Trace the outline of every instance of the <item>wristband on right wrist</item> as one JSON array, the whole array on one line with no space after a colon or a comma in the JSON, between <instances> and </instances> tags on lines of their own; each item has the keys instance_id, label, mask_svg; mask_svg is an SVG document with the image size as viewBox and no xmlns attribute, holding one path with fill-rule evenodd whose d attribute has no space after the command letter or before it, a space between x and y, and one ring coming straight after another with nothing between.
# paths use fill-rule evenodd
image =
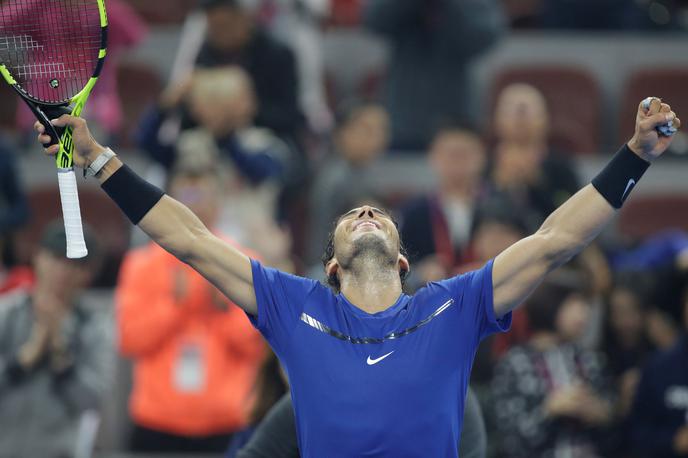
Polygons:
<instances>
[{"instance_id":1,"label":"wristband on right wrist","mask_svg":"<svg viewBox=\"0 0 688 458\"><path fill-rule=\"evenodd\" d=\"M619 209L628 197L631 191L649 167L650 163L644 160L637 155L625 144L614 156L604 169L592 180L592 184L595 188L614 208Z\"/></svg>"},{"instance_id":2,"label":"wristband on right wrist","mask_svg":"<svg viewBox=\"0 0 688 458\"><path fill-rule=\"evenodd\" d=\"M101 187L118 206L134 225L137 225L140 221L164 195L164 192L141 178L126 165L121 165L107 180L102 183Z\"/></svg>"}]
</instances>

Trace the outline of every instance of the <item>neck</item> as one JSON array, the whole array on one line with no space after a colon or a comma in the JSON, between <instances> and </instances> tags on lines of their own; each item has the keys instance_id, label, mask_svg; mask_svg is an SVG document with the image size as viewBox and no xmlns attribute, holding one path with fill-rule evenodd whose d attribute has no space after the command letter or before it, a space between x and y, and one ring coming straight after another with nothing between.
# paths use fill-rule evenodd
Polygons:
<instances>
[{"instance_id":1,"label":"neck","mask_svg":"<svg viewBox=\"0 0 688 458\"><path fill-rule=\"evenodd\" d=\"M398 268L396 264L391 267L381 266L378 259L370 258L362 258L354 261L349 269L341 271L340 279L341 287L341 293L356 307L368 313L377 313L385 310L392 306L398 299L402 292L401 282L399 276Z\"/></svg>"}]
</instances>

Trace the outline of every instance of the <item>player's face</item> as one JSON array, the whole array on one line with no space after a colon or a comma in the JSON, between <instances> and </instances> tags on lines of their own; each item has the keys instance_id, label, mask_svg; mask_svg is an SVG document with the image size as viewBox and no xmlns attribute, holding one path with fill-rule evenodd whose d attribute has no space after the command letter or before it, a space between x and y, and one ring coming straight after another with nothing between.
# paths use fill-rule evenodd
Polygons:
<instances>
[{"instance_id":1,"label":"player's face","mask_svg":"<svg viewBox=\"0 0 688 458\"><path fill-rule=\"evenodd\" d=\"M374 257L382 266L399 264L400 269L409 270L408 260L400 254L400 240L398 231L394 222L386 212L371 206L366 205L351 210L340 217L334 232L334 257L326 268L327 274L331 275L340 267L344 269L350 268L355 260L362 257Z\"/></svg>"},{"instance_id":2,"label":"player's face","mask_svg":"<svg viewBox=\"0 0 688 458\"><path fill-rule=\"evenodd\" d=\"M374 207L366 205L351 210L340 217L335 232L335 246L341 246L353 243L360 238L370 235L377 237L389 242L398 248L399 244L399 235L396 226L389 215L385 212Z\"/></svg>"}]
</instances>

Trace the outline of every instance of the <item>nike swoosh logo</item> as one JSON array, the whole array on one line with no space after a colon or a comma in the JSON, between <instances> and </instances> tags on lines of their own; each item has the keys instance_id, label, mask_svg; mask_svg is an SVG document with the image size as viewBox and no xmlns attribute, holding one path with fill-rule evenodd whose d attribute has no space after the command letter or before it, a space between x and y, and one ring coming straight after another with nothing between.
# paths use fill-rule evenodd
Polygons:
<instances>
[{"instance_id":1,"label":"nike swoosh logo","mask_svg":"<svg viewBox=\"0 0 688 458\"><path fill-rule=\"evenodd\" d=\"M368 356L367 360L367 364L369 365L373 365L378 363L393 353L395 351L392 351L380 357L372 360L370 356Z\"/></svg>"},{"instance_id":2,"label":"nike swoosh logo","mask_svg":"<svg viewBox=\"0 0 688 458\"><path fill-rule=\"evenodd\" d=\"M627 195L631 189L635 186L636 182L634 179L629 179L625 190L622 196L622 199L620 200L624 201L626 199Z\"/></svg>"}]
</instances>

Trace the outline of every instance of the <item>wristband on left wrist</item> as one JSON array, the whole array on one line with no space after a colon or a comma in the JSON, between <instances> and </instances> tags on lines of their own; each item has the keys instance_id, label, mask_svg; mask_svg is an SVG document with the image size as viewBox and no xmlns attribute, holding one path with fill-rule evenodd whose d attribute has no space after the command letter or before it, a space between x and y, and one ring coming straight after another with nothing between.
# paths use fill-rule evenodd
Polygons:
<instances>
[{"instance_id":1,"label":"wristband on left wrist","mask_svg":"<svg viewBox=\"0 0 688 458\"><path fill-rule=\"evenodd\" d=\"M614 156L604 169L592 180L592 184L595 188L614 208L619 209L628 197L631 191L651 164L632 151L628 145L624 145Z\"/></svg>"}]
</instances>

